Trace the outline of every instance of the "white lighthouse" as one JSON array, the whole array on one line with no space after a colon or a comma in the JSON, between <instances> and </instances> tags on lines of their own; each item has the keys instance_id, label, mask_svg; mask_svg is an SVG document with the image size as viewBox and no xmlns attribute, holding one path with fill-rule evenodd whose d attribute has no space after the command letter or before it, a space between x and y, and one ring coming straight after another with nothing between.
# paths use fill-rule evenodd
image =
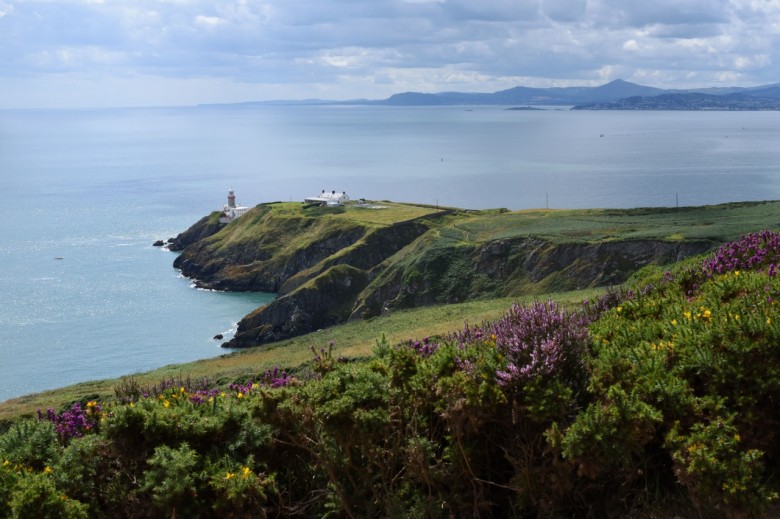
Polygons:
<instances>
[{"instance_id":1,"label":"white lighthouse","mask_svg":"<svg viewBox=\"0 0 780 519\"><path fill-rule=\"evenodd\" d=\"M236 198L233 189L229 189L227 197L227 204L223 206L223 215L220 219L220 222L226 224L241 216L251 208L242 206L236 204Z\"/></svg>"}]
</instances>

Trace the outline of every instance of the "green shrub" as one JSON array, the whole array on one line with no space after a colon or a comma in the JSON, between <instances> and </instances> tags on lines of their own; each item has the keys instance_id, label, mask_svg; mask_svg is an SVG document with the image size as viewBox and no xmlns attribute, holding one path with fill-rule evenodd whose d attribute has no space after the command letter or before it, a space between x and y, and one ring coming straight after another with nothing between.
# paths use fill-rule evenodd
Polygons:
<instances>
[{"instance_id":1,"label":"green shrub","mask_svg":"<svg viewBox=\"0 0 780 519\"><path fill-rule=\"evenodd\" d=\"M60 452L53 424L47 421L31 419L23 419L11 425L7 431L0 436L0 460L7 460L14 464L25 465L39 471L48 465L53 465Z\"/></svg>"},{"instance_id":2,"label":"green shrub","mask_svg":"<svg viewBox=\"0 0 780 519\"><path fill-rule=\"evenodd\" d=\"M84 519L88 518L87 507L83 504L64 495L56 486L52 476L48 472L40 473L24 471L20 473L19 477L11 493L9 503L10 513L9 517L16 519Z\"/></svg>"},{"instance_id":3,"label":"green shrub","mask_svg":"<svg viewBox=\"0 0 780 519\"><path fill-rule=\"evenodd\" d=\"M193 517L199 515L199 511L203 505L199 491L205 478L198 453L189 447L185 442L175 448L163 445L156 448L153 455L148 460L148 469L145 473L141 490L150 494L155 508L158 512L168 517L180 515Z\"/></svg>"}]
</instances>

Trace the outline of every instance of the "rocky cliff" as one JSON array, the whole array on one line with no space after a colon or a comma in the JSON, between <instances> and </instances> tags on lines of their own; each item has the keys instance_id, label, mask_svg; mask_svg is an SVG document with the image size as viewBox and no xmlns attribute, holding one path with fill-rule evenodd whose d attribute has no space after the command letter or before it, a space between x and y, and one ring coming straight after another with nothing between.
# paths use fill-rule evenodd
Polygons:
<instances>
[{"instance_id":1,"label":"rocky cliff","mask_svg":"<svg viewBox=\"0 0 780 519\"><path fill-rule=\"evenodd\" d=\"M467 301L476 298L516 296L619 284L644 265L670 263L711 249L720 241L716 238L680 239L681 233L673 233L671 239L642 237L649 233L637 234L635 221L626 223L627 213L605 212L602 231L593 213L588 213L588 233L582 231L582 218L556 221L556 235L529 230L529 216L505 212L434 211L430 208L419 209L412 217L406 212L369 213L367 209L326 210L293 204L260 205L239 219L218 229L202 219L176 241L186 245L174 265L202 286L216 289L277 292L277 298L270 304L255 311L240 321L237 334L226 346L247 347L290 337L354 319L368 318L400 308ZM618 220L626 225L625 237L614 229ZM677 214L674 224L683 229L687 224Z\"/></svg>"},{"instance_id":2,"label":"rocky cliff","mask_svg":"<svg viewBox=\"0 0 780 519\"><path fill-rule=\"evenodd\" d=\"M168 242L167 246L169 250L178 252L183 250L188 246L219 232L225 226L219 220L223 213L215 211L199 220L189 228Z\"/></svg>"}]
</instances>

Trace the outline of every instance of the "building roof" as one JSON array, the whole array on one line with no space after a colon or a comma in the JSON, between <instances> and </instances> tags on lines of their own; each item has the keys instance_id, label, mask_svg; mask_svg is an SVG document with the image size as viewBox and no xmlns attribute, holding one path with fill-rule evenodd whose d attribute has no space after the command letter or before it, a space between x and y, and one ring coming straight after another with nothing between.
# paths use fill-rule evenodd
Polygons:
<instances>
[{"instance_id":1,"label":"building roof","mask_svg":"<svg viewBox=\"0 0 780 519\"><path fill-rule=\"evenodd\" d=\"M349 198L346 192L336 192L335 190L327 193L324 189L321 194L313 197L309 197L305 198L305 202L310 203L340 203L338 202L349 200Z\"/></svg>"}]
</instances>

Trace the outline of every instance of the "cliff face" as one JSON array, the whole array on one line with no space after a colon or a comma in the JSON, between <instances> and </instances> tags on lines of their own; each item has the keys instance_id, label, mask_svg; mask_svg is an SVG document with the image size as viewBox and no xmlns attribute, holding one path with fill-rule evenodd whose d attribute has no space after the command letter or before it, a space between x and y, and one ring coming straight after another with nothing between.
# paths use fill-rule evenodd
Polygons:
<instances>
[{"instance_id":1,"label":"cliff face","mask_svg":"<svg viewBox=\"0 0 780 519\"><path fill-rule=\"evenodd\" d=\"M272 213L268 206L260 206L253 209L218 232L186 247L173 264L188 277L194 278L199 286L220 290L278 292L285 281L292 276L349 247L366 234L366 227L344 220L327 219L298 215L280 215Z\"/></svg>"},{"instance_id":2,"label":"cliff face","mask_svg":"<svg viewBox=\"0 0 780 519\"><path fill-rule=\"evenodd\" d=\"M559 242L533 235L514 236L503 227L500 234L510 237L494 237L485 231L495 224L486 217L476 221L472 213L431 211L402 221L372 219L362 213L350 216L341 211L330 212L284 204L259 206L227 226L216 229L204 218L177 240L186 246L173 265L202 286L224 290L277 292L277 299L242 319L235 337L225 346L246 347L287 338L354 319L368 318L399 308L464 301L476 298L514 296L619 284L644 265L668 263L709 250L714 244L712 240L680 241L641 239ZM507 217L491 212L496 226L507 225Z\"/></svg>"},{"instance_id":3,"label":"cliff face","mask_svg":"<svg viewBox=\"0 0 780 519\"><path fill-rule=\"evenodd\" d=\"M183 250L188 246L219 232L225 226L219 222L219 218L222 216L222 212L216 211L202 218L188 229L180 234L168 243L168 250L179 252Z\"/></svg>"},{"instance_id":4,"label":"cliff face","mask_svg":"<svg viewBox=\"0 0 780 519\"><path fill-rule=\"evenodd\" d=\"M527 294L538 294L620 284L638 269L650 264L663 265L705 252L713 247L710 241L674 242L643 240L590 244L556 244L542 239L524 238L509 240L499 240L472 246L457 244L428 248L410 262L391 265L362 294L353 312L352 318L369 318L397 308L407 308L433 304L454 303L487 296L500 297Z\"/></svg>"}]
</instances>

